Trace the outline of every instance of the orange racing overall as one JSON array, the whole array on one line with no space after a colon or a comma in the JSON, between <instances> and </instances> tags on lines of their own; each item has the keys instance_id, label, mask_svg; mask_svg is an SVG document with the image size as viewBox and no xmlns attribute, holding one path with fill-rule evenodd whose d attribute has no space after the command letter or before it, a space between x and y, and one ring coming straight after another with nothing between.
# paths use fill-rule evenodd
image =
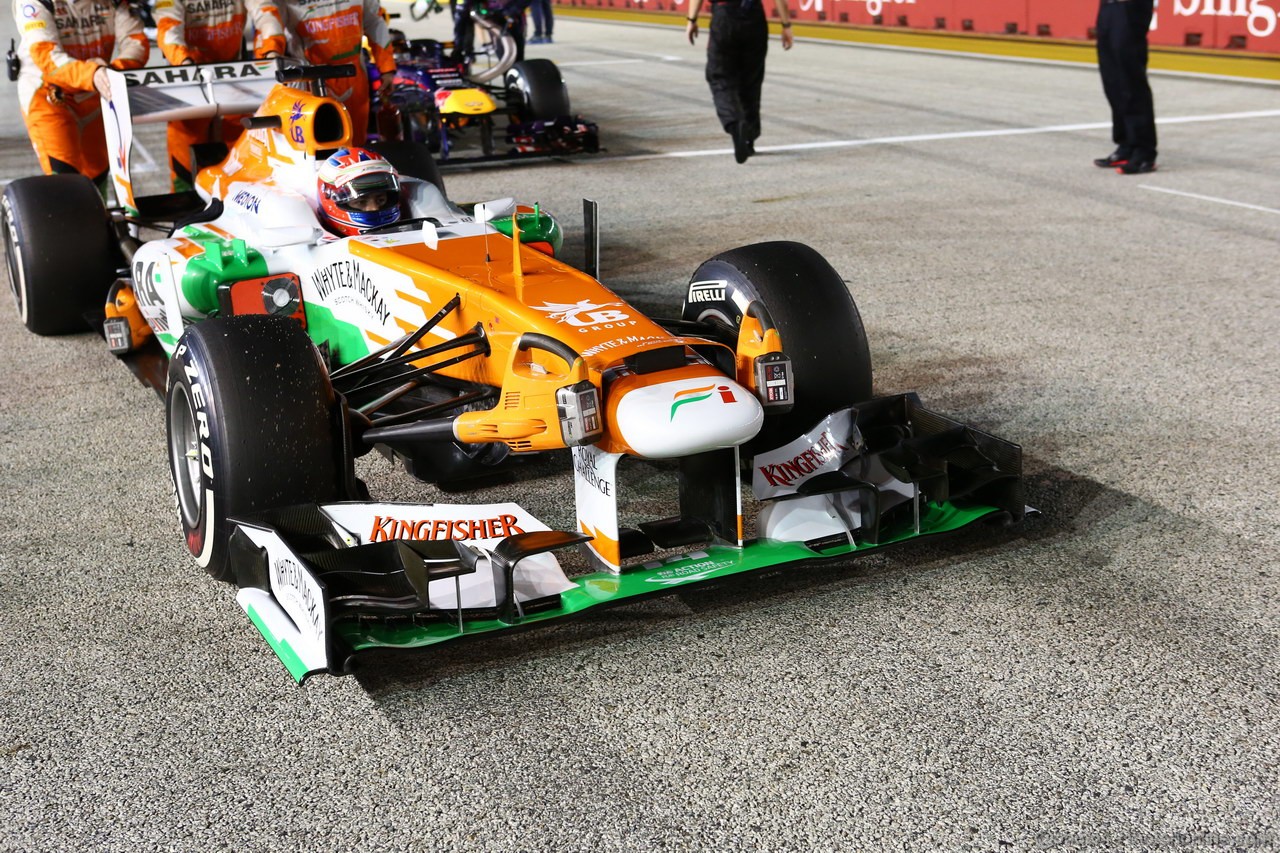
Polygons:
<instances>
[{"instance_id":1,"label":"orange racing overall","mask_svg":"<svg viewBox=\"0 0 1280 853\"><path fill-rule=\"evenodd\" d=\"M279 10L272 0L157 0L154 9L157 26L157 44L170 64L225 62L242 58L246 18L251 18L254 29L254 57L260 58L285 52L285 38ZM184 189L193 185L191 145L216 140L232 145L243 129L238 118L221 120L216 127L211 119L195 119L168 123L168 144L171 178L175 189Z\"/></svg>"},{"instance_id":2,"label":"orange racing overall","mask_svg":"<svg viewBox=\"0 0 1280 853\"><path fill-rule=\"evenodd\" d=\"M353 64L357 70L357 76L326 81L328 93L345 105L351 116L354 143L363 144L367 136L369 108L369 82L362 54L362 43L366 35L377 67L383 75L392 75L395 70L395 58L391 49L389 28L382 17L379 0L287 0L283 7L293 55L316 65Z\"/></svg>"},{"instance_id":3,"label":"orange racing overall","mask_svg":"<svg viewBox=\"0 0 1280 853\"><path fill-rule=\"evenodd\" d=\"M94 86L94 74L105 64L117 69L139 68L146 63L150 49L140 20L133 15L125 0L15 0L14 13L21 40L18 53L20 59L19 100L35 153L45 174L78 172L98 182L105 175L108 161L99 95Z\"/></svg>"}]
</instances>

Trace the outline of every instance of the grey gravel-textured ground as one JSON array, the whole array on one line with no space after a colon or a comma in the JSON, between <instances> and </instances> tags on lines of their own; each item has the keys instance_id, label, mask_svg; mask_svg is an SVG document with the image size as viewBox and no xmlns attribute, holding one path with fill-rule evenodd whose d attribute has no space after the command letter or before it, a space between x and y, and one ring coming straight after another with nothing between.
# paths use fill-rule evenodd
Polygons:
<instances>
[{"instance_id":1,"label":"grey gravel-textured ground","mask_svg":"<svg viewBox=\"0 0 1280 853\"><path fill-rule=\"evenodd\" d=\"M223 586L208 580L183 553L164 459L162 407L89 335L47 340L28 335L9 310L0 323L0 850L426 850L1272 849L1280 846L1277 794L1280 475L1280 304L1280 89L1164 75L1153 80L1158 107L1163 123L1160 173L1122 178L1089 165L1108 150L1105 106L1094 70L804 43L771 53L760 156L738 167L712 115L699 49L682 44L680 31L560 20L554 45L530 50L561 62L578 110L599 121L608 154L595 159L448 174L450 193L461 200L516 194L563 213L576 254L580 197L602 203L605 280L646 308L667 311L701 259L736 244L782 237L810 242L847 276L867 322L880 391L918 390L926 402L1024 445L1030 499L1045 515L1020 527L608 611L558 628L410 657L372 657L359 676L293 685ZM28 175L35 167L8 93L0 177ZM362 471L378 495L433 501L440 496L370 459ZM565 479L549 478L510 496L563 524ZM870 141L859 146L768 150L833 140ZM1077 127L976 137L961 133Z\"/></svg>"}]
</instances>

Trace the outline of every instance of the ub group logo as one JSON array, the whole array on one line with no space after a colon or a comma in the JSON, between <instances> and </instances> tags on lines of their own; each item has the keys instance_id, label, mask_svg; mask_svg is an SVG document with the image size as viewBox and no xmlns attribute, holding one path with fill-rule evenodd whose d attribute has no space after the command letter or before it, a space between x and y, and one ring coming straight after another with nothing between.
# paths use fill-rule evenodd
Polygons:
<instances>
[{"instance_id":1,"label":"ub group logo","mask_svg":"<svg viewBox=\"0 0 1280 853\"><path fill-rule=\"evenodd\" d=\"M583 300L579 302L546 302L542 305L531 305L532 309L544 311L550 319L582 329L600 325L619 323L631 319L631 315L621 311L611 310L614 305L622 305L622 302L605 302L601 306L590 300Z\"/></svg>"}]
</instances>

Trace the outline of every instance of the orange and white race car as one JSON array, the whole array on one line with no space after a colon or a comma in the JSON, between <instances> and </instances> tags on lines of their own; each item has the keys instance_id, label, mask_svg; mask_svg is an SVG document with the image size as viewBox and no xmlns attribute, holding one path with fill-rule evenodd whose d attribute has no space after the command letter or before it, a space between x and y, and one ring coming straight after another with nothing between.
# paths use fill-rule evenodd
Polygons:
<instances>
[{"instance_id":1,"label":"orange and white race car","mask_svg":"<svg viewBox=\"0 0 1280 853\"><path fill-rule=\"evenodd\" d=\"M586 204L588 257L580 270L558 256L560 227L545 211L503 199L463 208L448 199L428 158L399 150L403 215L385 226L341 237L322 226L316 172L333 151L350 145L351 123L341 104L310 88L333 70L235 63L200 67L196 80L113 77L113 152L118 208L107 210L90 182L68 174L15 180L4 191L3 212L10 281L22 319L37 334L72 332L95 314L110 348L164 395L169 453L182 527L192 556L215 577L236 583L239 602L294 676L348 671L353 654L369 648L412 648L518 627L771 567L837 559L990 519L1019 519L1024 515L1019 447L925 409L912 394L872 398L869 352L858 312L842 279L814 250L795 242L756 243L716 255L693 272L678 319L648 318L598 280L593 205ZM561 453L572 472L576 510L573 530L553 531L516 503L472 505L376 502L356 476L354 459L376 446L402 460L410 475L457 489L528 454ZM132 123L142 118L241 109L256 87L267 89L243 135L222 161L199 172L196 195L134 198L127 171ZM673 506L648 518L619 517L627 472L653 459L675 483ZM586 553L580 571L568 570L554 552L573 546ZM757 505L744 512L743 473ZM165 222L169 236L139 239Z\"/></svg>"}]
</instances>

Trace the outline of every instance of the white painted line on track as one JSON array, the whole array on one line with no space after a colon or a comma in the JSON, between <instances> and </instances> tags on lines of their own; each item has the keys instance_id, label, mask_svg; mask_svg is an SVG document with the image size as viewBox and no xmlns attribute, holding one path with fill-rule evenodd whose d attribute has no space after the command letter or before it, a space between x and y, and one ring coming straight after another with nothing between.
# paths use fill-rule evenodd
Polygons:
<instances>
[{"instance_id":1,"label":"white painted line on track","mask_svg":"<svg viewBox=\"0 0 1280 853\"><path fill-rule=\"evenodd\" d=\"M1112 128L1110 122L1092 122L1088 123L1018 128L1004 128L931 134L920 134L849 140L838 140L757 147L757 152L783 152L843 148L949 140L1071 132ZM1156 124L1163 125L1280 117L1280 110L1268 110L1194 116L1180 116L1158 119ZM622 156L606 158L612 160L640 160L721 156L732 150L725 148L708 149Z\"/></svg>"},{"instance_id":2,"label":"white painted line on track","mask_svg":"<svg viewBox=\"0 0 1280 853\"><path fill-rule=\"evenodd\" d=\"M1153 191L1231 206L1280 215L1280 209L1271 208L1237 201L1182 191L1145 184L1139 185L1141 189Z\"/></svg>"},{"instance_id":3,"label":"white painted line on track","mask_svg":"<svg viewBox=\"0 0 1280 853\"><path fill-rule=\"evenodd\" d=\"M600 60L592 61L562 62L557 63L558 68L593 66L631 64L642 64L650 62L651 60L636 58L634 59Z\"/></svg>"},{"instance_id":4,"label":"white painted line on track","mask_svg":"<svg viewBox=\"0 0 1280 853\"><path fill-rule=\"evenodd\" d=\"M665 62L676 61L681 61L682 57L678 55L663 54L644 51L631 50L611 47L609 52L616 54L629 54L633 56L660 60Z\"/></svg>"}]
</instances>

